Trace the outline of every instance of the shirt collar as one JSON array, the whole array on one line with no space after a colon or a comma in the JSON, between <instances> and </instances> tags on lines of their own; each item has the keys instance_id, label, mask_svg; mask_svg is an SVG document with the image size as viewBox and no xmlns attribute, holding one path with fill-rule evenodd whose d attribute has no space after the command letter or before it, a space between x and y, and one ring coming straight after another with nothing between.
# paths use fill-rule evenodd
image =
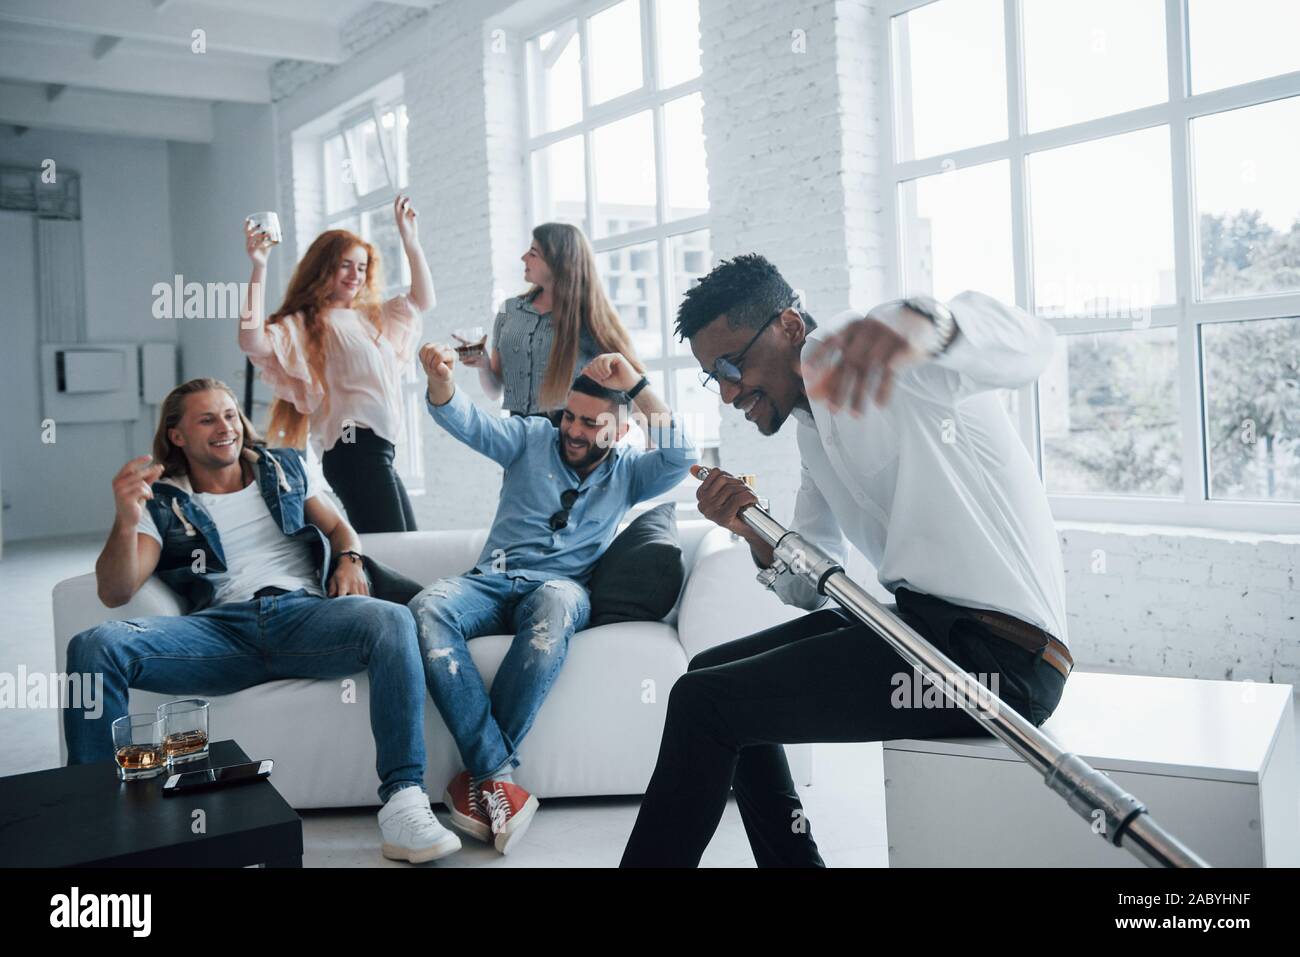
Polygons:
<instances>
[{"instance_id":1,"label":"shirt collar","mask_svg":"<svg viewBox=\"0 0 1300 957\"><path fill-rule=\"evenodd\" d=\"M810 351L824 340L824 327L820 326L807 332L800 354L801 360L805 351ZM815 429L817 428L815 417L812 413L796 405L792 408L791 413L799 423ZM810 408L814 406L814 400L808 399Z\"/></svg>"},{"instance_id":2,"label":"shirt collar","mask_svg":"<svg viewBox=\"0 0 1300 957\"><path fill-rule=\"evenodd\" d=\"M538 316L542 315L533 304L536 293L529 293L519 298L520 307L524 310Z\"/></svg>"}]
</instances>

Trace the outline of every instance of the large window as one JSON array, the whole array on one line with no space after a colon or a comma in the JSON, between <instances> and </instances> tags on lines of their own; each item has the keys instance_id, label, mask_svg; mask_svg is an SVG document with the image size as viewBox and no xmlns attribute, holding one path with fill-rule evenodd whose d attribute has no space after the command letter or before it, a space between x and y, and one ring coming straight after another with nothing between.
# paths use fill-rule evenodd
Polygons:
<instances>
[{"instance_id":1,"label":"large window","mask_svg":"<svg viewBox=\"0 0 1300 957\"><path fill-rule=\"evenodd\" d=\"M398 193L407 187L407 108L400 100L375 98L349 110L319 137L323 200L323 228L344 228L356 233L377 248L382 295L385 300L402 292L410 285L410 272L391 208ZM422 384L411 365L403 379L404 415L402 441L396 443L395 465L410 493L419 495L425 490L420 424L425 416Z\"/></svg>"},{"instance_id":2,"label":"large window","mask_svg":"<svg viewBox=\"0 0 1300 957\"><path fill-rule=\"evenodd\" d=\"M690 350L670 333L683 292L710 268L708 184L702 125L698 0L623 0L585 5L536 32L527 43L526 82L528 96L527 125L532 223L563 221L579 225L593 242L602 282L649 371L652 385L686 420L707 461L716 462L720 413L717 398L699 384Z\"/></svg>"},{"instance_id":3,"label":"large window","mask_svg":"<svg viewBox=\"0 0 1300 957\"><path fill-rule=\"evenodd\" d=\"M1300 133L1300 2L1278 0L894 0L884 5L890 48L879 79L893 101L886 159L896 201L890 204L892 276L899 292L949 296L972 287L1026 307L1051 321L1060 333L1056 355L1036 387L1020 393L1016 414L1059 517L1175 522L1268 530L1300 530L1300 176L1295 175Z\"/></svg>"}]
</instances>

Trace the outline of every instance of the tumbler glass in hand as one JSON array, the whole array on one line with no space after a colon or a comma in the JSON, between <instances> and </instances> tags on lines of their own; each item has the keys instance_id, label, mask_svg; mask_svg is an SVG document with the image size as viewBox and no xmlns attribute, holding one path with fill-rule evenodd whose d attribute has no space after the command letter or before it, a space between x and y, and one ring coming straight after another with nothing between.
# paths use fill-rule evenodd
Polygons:
<instances>
[{"instance_id":1,"label":"tumbler glass in hand","mask_svg":"<svg viewBox=\"0 0 1300 957\"><path fill-rule=\"evenodd\" d=\"M263 244L269 246L280 244L282 237L280 224L277 214L273 211L263 211L248 215L247 220L252 224L253 232L263 234Z\"/></svg>"},{"instance_id":2,"label":"tumbler glass in hand","mask_svg":"<svg viewBox=\"0 0 1300 957\"><path fill-rule=\"evenodd\" d=\"M455 350L460 361L466 365L472 367L486 355L486 333L481 325L467 328L454 330L451 334L456 341Z\"/></svg>"}]
</instances>

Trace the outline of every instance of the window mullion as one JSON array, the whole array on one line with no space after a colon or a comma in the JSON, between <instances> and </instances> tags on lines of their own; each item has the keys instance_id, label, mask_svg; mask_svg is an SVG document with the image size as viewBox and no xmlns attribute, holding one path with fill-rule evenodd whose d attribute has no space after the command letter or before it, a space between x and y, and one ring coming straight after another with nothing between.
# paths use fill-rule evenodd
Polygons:
<instances>
[{"instance_id":1,"label":"window mullion","mask_svg":"<svg viewBox=\"0 0 1300 957\"><path fill-rule=\"evenodd\" d=\"M596 216L596 197L597 179L595 173L594 140L588 119L591 108L590 95L589 23L585 16L578 19L578 30L580 69L579 68L582 99L582 129L585 172L587 233L590 238L598 235Z\"/></svg>"},{"instance_id":2,"label":"window mullion","mask_svg":"<svg viewBox=\"0 0 1300 957\"><path fill-rule=\"evenodd\" d=\"M1186 111L1187 87L1186 0L1165 0L1166 52L1168 74L1169 124L1176 304L1177 308L1178 404L1182 498L1189 506L1196 507L1208 498L1202 415L1202 389L1198 330L1188 305L1195 298L1198 285L1193 248L1196 240L1193 216L1194 201L1191 174L1189 123Z\"/></svg>"},{"instance_id":3,"label":"window mullion","mask_svg":"<svg viewBox=\"0 0 1300 957\"><path fill-rule=\"evenodd\" d=\"M1007 89L1006 93L1008 138L1007 149L1010 183L1013 274L1016 304L1022 308L1031 309L1033 300L1029 240L1027 188L1025 170L1027 160L1022 145L1025 122L1023 70L1023 33L1021 26L1019 0L1004 0L1004 41ZM1039 427L1037 383L1019 390L1017 427L1022 441L1034 462L1041 479L1043 468Z\"/></svg>"}]
</instances>

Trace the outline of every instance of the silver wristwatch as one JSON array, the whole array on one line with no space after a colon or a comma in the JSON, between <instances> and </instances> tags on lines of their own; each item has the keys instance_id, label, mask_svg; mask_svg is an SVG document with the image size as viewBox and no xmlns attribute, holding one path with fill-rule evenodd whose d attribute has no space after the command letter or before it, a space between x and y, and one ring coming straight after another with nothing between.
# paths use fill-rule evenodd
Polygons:
<instances>
[{"instance_id":1,"label":"silver wristwatch","mask_svg":"<svg viewBox=\"0 0 1300 957\"><path fill-rule=\"evenodd\" d=\"M933 325L937 334L937 346L930 350L931 357L944 353L955 338L958 330L955 318L952 312L944 303L930 296L916 296L908 298L903 301L904 306L926 317Z\"/></svg>"}]
</instances>

